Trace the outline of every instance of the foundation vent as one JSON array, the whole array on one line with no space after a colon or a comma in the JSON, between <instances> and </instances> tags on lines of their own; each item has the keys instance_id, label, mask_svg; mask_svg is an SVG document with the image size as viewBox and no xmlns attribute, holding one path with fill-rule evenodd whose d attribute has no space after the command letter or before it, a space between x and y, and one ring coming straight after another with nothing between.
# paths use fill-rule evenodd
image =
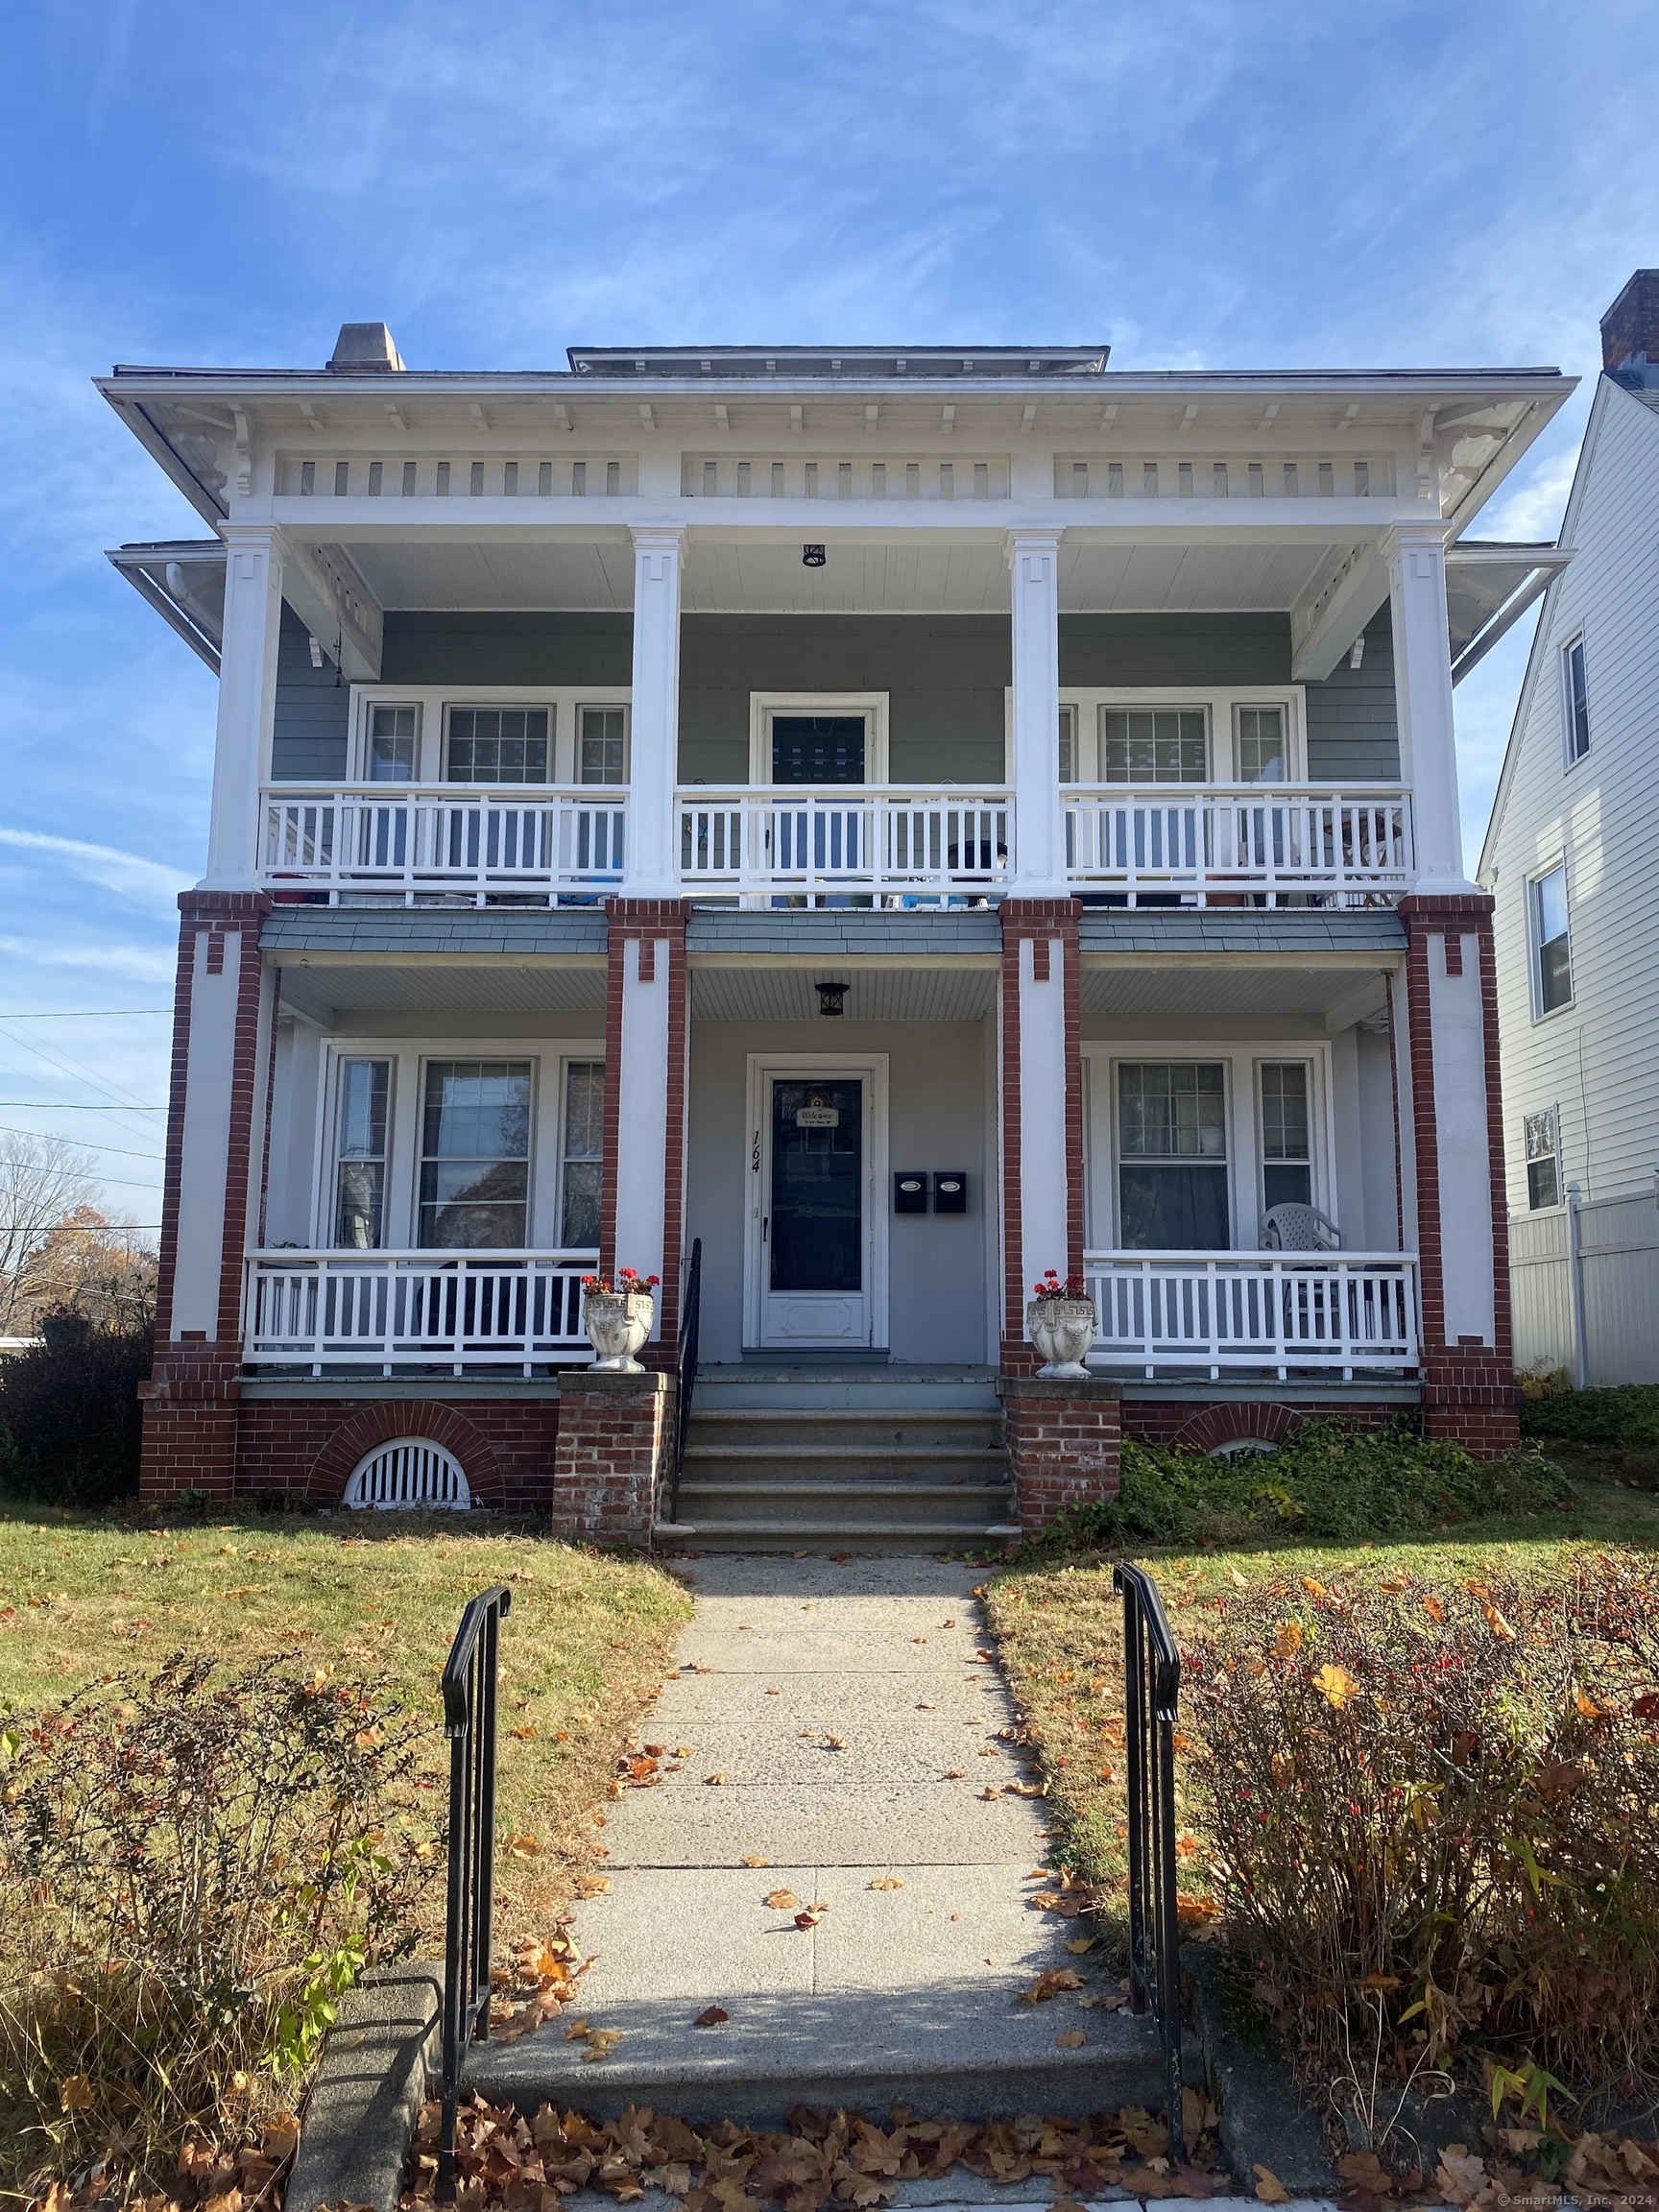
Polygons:
<instances>
[{"instance_id":1,"label":"foundation vent","mask_svg":"<svg viewBox=\"0 0 1659 2212\"><path fill-rule=\"evenodd\" d=\"M445 1450L422 1438L403 1438L378 1447L358 1465L347 1486L343 1503L352 1509L447 1508L466 1510L470 1504L470 1490L460 1463Z\"/></svg>"}]
</instances>

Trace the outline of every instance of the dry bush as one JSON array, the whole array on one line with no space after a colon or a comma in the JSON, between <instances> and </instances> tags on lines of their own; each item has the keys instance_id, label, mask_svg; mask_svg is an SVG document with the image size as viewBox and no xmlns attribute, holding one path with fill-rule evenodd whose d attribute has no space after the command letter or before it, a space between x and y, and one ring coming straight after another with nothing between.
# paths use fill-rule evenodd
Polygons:
<instances>
[{"instance_id":1,"label":"dry bush","mask_svg":"<svg viewBox=\"0 0 1659 2212\"><path fill-rule=\"evenodd\" d=\"M428 1731L375 1684L346 1684L296 1671L288 1654L228 1675L213 1658L175 1655L153 1677L109 1681L49 1711L11 1717L0 1729L0 2182L29 2191L101 2165L113 2190L170 2176L187 2140L235 2146L301 2089L341 1991L369 1964L406 1952L416 1905L442 1862L439 1835L402 1806Z\"/></svg>"},{"instance_id":2,"label":"dry bush","mask_svg":"<svg viewBox=\"0 0 1659 2212\"><path fill-rule=\"evenodd\" d=\"M1659 2070L1659 1569L1626 1555L1585 1558L1556 1579L1488 1576L1430 1585L1398 1571L1374 1584L1274 1581L1218 1602L1183 1683L1196 1743L1190 1771L1226 1931L1259 1971L1258 1991L1305 2056L1373 2127L1386 2127L1397 2089L1443 2069L1477 2079L1480 2060L1536 2087L1548 2074L1578 2090L1614 2083L1629 2095Z\"/></svg>"}]
</instances>

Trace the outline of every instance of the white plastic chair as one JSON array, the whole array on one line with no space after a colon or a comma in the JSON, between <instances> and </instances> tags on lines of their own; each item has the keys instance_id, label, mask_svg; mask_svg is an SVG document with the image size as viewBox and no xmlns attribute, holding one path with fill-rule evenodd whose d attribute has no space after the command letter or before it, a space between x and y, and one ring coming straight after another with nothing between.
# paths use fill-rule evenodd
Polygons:
<instances>
[{"instance_id":1,"label":"white plastic chair","mask_svg":"<svg viewBox=\"0 0 1659 2212\"><path fill-rule=\"evenodd\" d=\"M1267 1211L1262 1218L1260 1242L1262 1249L1295 1251L1325 1251L1341 1249L1341 1236L1335 1225L1316 1207L1297 1202L1278 1204Z\"/></svg>"}]
</instances>

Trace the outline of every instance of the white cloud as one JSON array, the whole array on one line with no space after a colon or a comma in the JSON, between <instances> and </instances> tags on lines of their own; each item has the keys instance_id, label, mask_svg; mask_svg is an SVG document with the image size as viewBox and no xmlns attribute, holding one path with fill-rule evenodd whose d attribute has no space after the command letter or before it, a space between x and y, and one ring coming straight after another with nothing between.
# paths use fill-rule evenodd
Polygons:
<instances>
[{"instance_id":1,"label":"white cloud","mask_svg":"<svg viewBox=\"0 0 1659 2212\"><path fill-rule=\"evenodd\" d=\"M1504 491L1480 518L1479 536L1520 542L1552 541L1557 537L1577 462L1577 446L1569 451L1547 456L1524 470L1520 481Z\"/></svg>"},{"instance_id":2,"label":"white cloud","mask_svg":"<svg viewBox=\"0 0 1659 2212\"><path fill-rule=\"evenodd\" d=\"M0 845L50 854L60 859L70 870L103 888L141 903L173 907L179 893L187 887L190 878L173 868L112 848L48 833L0 827Z\"/></svg>"}]
</instances>

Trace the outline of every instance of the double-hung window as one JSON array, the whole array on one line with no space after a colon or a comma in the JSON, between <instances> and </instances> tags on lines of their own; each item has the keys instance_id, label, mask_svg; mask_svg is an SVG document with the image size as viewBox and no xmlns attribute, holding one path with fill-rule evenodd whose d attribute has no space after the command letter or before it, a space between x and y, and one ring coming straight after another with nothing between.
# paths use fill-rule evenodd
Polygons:
<instances>
[{"instance_id":1,"label":"double-hung window","mask_svg":"<svg viewBox=\"0 0 1659 2212\"><path fill-rule=\"evenodd\" d=\"M1236 776L1240 782L1284 782L1287 776L1286 714L1284 706L1246 706L1237 709Z\"/></svg>"},{"instance_id":2,"label":"double-hung window","mask_svg":"<svg viewBox=\"0 0 1659 2212\"><path fill-rule=\"evenodd\" d=\"M496 1249L521 1247L527 1242L532 1082L529 1061L428 1061L424 1073L419 1198L419 1242L422 1247Z\"/></svg>"},{"instance_id":3,"label":"double-hung window","mask_svg":"<svg viewBox=\"0 0 1659 2212\"><path fill-rule=\"evenodd\" d=\"M1562 651L1562 680L1566 754L1569 767L1584 757L1590 749L1590 720L1588 710L1584 637L1579 635L1567 644Z\"/></svg>"},{"instance_id":4,"label":"double-hung window","mask_svg":"<svg viewBox=\"0 0 1659 2212\"><path fill-rule=\"evenodd\" d=\"M391 1065L388 1059L349 1058L340 1061L338 1085L334 1244L345 1249L371 1250L384 1245Z\"/></svg>"},{"instance_id":5,"label":"double-hung window","mask_svg":"<svg viewBox=\"0 0 1659 2212\"><path fill-rule=\"evenodd\" d=\"M1524 1138L1529 1211L1553 1207L1561 1203L1562 1190L1560 1172L1559 1121L1558 1108L1553 1105L1524 1118Z\"/></svg>"},{"instance_id":6,"label":"double-hung window","mask_svg":"<svg viewBox=\"0 0 1659 2212\"><path fill-rule=\"evenodd\" d=\"M450 708L448 714L445 781L474 785L511 785L547 782L549 774L551 710L544 707Z\"/></svg>"},{"instance_id":7,"label":"double-hung window","mask_svg":"<svg viewBox=\"0 0 1659 2212\"><path fill-rule=\"evenodd\" d=\"M626 710L622 706L583 707L579 713L577 781L582 784L621 785L628 781L626 729Z\"/></svg>"},{"instance_id":8,"label":"double-hung window","mask_svg":"<svg viewBox=\"0 0 1659 2212\"><path fill-rule=\"evenodd\" d=\"M561 1243L565 1250L598 1246L600 1238L600 1206L605 1070L603 1062L573 1061L566 1064L562 1142L561 1183Z\"/></svg>"},{"instance_id":9,"label":"double-hung window","mask_svg":"<svg viewBox=\"0 0 1659 2212\"><path fill-rule=\"evenodd\" d=\"M367 780L375 782L412 782L416 778L419 709L416 705L374 702L369 708L367 741Z\"/></svg>"},{"instance_id":10,"label":"double-hung window","mask_svg":"<svg viewBox=\"0 0 1659 2212\"><path fill-rule=\"evenodd\" d=\"M1102 708L1100 727L1101 781L1110 783L1178 783L1206 781L1209 772L1208 713L1204 708Z\"/></svg>"},{"instance_id":11,"label":"double-hung window","mask_svg":"<svg viewBox=\"0 0 1659 2212\"><path fill-rule=\"evenodd\" d=\"M1531 930L1534 951L1536 1007L1540 1018L1571 1003L1573 997L1567 872L1565 863L1531 882Z\"/></svg>"},{"instance_id":12,"label":"double-hung window","mask_svg":"<svg viewBox=\"0 0 1659 2212\"><path fill-rule=\"evenodd\" d=\"M1262 1064L1259 1072L1263 1212L1283 1204L1312 1205L1312 1167L1309 1064L1299 1061Z\"/></svg>"},{"instance_id":13,"label":"double-hung window","mask_svg":"<svg viewBox=\"0 0 1659 2212\"><path fill-rule=\"evenodd\" d=\"M1146 1250L1226 1250L1231 1244L1225 1069L1221 1063L1120 1063L1118 1070L1119 1228L1122 1247Z\"/></svg>"}]
</instances>

